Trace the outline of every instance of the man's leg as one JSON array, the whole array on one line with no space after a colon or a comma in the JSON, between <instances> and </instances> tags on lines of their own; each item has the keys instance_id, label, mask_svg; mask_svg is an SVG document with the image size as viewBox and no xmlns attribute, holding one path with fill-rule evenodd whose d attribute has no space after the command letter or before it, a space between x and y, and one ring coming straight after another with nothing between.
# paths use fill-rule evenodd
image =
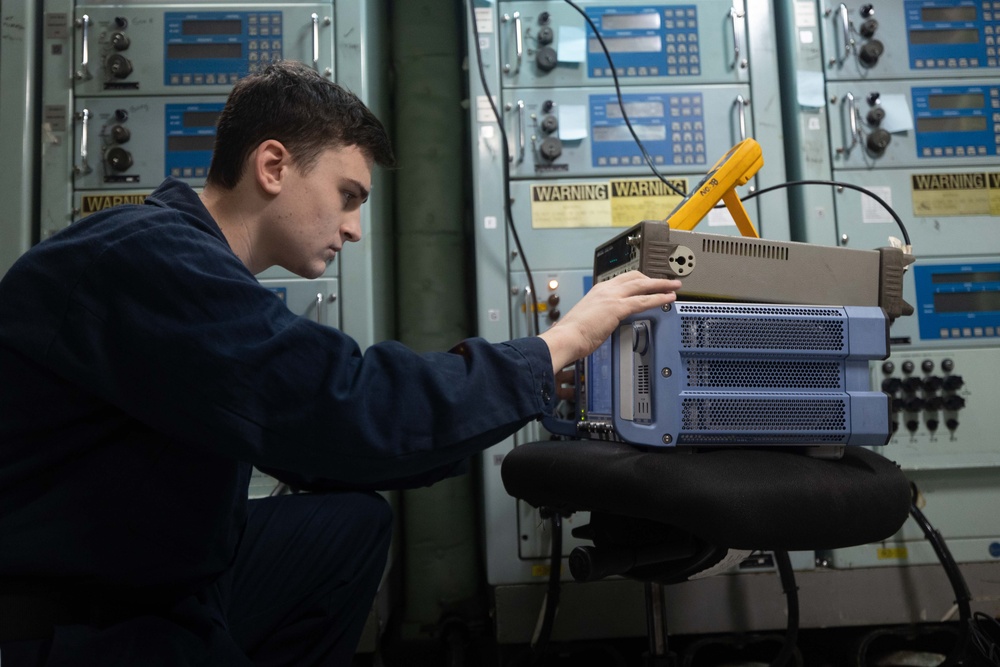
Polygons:
<instances>
[{"instance_id":1,"label":"man's leg","mask_svg":"<svg viewBox=\"0 0 1000 667\"><path fill-rule=\"evenodd\" d=\"M256 665L350 665L385 566L391 534L392 514L387 502L375 493L298 494L250 501L247 528L232 570L219 585L231 635Z\"/></svg>"}]
</instances>

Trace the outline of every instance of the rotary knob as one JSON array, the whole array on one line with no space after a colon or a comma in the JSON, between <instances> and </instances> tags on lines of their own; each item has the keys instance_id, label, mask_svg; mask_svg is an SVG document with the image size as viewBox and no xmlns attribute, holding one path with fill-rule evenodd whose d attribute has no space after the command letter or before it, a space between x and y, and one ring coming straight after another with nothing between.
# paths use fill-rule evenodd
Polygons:
<instances>
[{"instance_id":1,"label":"rotary knob","mask_svg":"<svg viewBox=\"0 0 1000 667\"><path fill-rule=\"evenodd\" d=\"M106 160L111 169L117 172L126 172L133 164L133 160L131 154L121 147L115 147L108 150L106 154Z\"/></svg>"},{"instance_id":2,"label":"rotary knob","mask_svg":"<svg viewBox=\"0 0 1000 667\"><path fill-rule=\"evenodd\" d=\"M127 77L133 72L133 67L130 61L120 54L113 54L108 59L108 70L114 78L122 79Z\"/></svg>"},{"instance_id":3,"label":"rotary knob","mask_svg":"<svg viewBox=\"0 0 1000 667\"><path fill-rule=\"evenodd\" d=\"M547 72L552 70L556 67L558 60L555 49L549 46L544 46L536 51L536 63L540 71Z\"/></svg>"}]
</instances>

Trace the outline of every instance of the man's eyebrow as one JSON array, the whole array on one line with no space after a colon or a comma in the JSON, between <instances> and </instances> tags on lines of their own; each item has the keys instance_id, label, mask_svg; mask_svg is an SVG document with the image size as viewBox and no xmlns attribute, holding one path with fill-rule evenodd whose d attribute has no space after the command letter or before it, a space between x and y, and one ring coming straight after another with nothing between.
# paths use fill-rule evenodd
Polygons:
<instances>
[{"instance_id":1,"label":"man's eyebrow","mask_svg":"<svg viewBox=\"0 0 1000 667\"><path fill-rule=\"evenodd\" d=\"M349 183L353 185L360 191L362 202L367 202L370 194L370 190L364 186L358 181L350 178L344 179Z\"/></svg>"}]
</instances>

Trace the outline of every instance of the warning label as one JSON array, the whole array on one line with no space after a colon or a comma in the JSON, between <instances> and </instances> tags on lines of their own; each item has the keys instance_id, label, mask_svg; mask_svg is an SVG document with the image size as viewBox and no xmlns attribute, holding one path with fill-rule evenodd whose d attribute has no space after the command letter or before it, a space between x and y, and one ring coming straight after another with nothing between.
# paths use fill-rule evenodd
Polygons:
<instances>
[{"instance_id":1,"label":"warning label","mask_svg":"<svg viewBox=\"0 0 1000 667\"><path fill-rule=\"evenodd\" d=\"M911 174L911 187L914 215L920 217L987 216L1000 216L1000 172L973 172L967 173Z\"/></svg>"},{"instance_id":2,"label":"warning label","mask_svg":"<svg viewBox=\"0 0 1000 667\"><path fill-rule=\"evenodd\" d=\"M668 181L673 187L657 179L616 179L607 181L567 184L544 184L531 186L531 211L533 228L629 227L642 220L662 220L682 199L688 188L688 179L672 179Z\"/></svg>"},{"instance_id":3,"label":"warning label","mask_svg":"<svg viewBox=\"0 0 1000 667\"><path fill-rule=\"evenodd\" d=\"M85 195L81 197L81 201L78 218L121 204L143 204L146 198L150 193L143 192L141 193L129 192L131 193L121 193L94 195Z\"/></svg>"}]
</instances>

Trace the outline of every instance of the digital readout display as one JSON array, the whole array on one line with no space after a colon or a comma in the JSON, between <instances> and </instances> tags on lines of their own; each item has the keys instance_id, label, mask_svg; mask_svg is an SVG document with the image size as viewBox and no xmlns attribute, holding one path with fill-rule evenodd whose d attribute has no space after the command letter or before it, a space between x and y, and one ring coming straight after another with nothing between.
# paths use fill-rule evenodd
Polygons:
<instances>
[{"instance_id":1,"label":"digital readout display","mask_svg":"<svg viewBox=\"0 0 1000 667\"><path fill-rule=\"evenodd\" d=\"M921 132L958 132L981 131L985 130L987 126L987 119L983 116L963 116L959 117L927 118L918 118L916 122L917 130Z\"/></svg>"},{"instance_id":2,"label":"digital readout display","mask_svg":"<svg viewBox=\"0 0 1000 667\"><path fill-rule=\"evenodd\" d=\"M606 14L601 17L601 24L604 31L619 30L658 29L661 25L660 16L658 12L646 12L637 14Z\"/></svg>"},{"instance_id":3,"label":"digital readout display","mask_svg":"<svg viewBox=\"0 0 1000 667\"><path fill-rule=\"evenodd\" d=\"M623 125L617 125L615 126L595 126L593 129L593 140L596 142L633 141L633 138L627 127ZM663 125L636 125L632 127L641 141L666 141L666 127Z\"/></svg>"},{"instance_id":4,"label":"digital readout display","mask_svg":"<svg viewBox=\"0 0 1000 667\"><path fill-rule=\"evenodd\" d=\"M183 20L181 23L181 32L185 35L238 35L242 33L242 23L240 19L227 20Z\"/></svg>"},{"instance_id":5,"label":"digital readout display","mask_svg":"<svg viewBox=\"0 0 1000 667\"><path fill-rule=\"evenodd\" d=\"M1000 311L1000 291L982 291L978 292L936 293L933 297L935 313L958 313Z\"/></svg>"},{"instance_id":6,"label":"digital readout display","mask_svg":"<svg viewBox=\"0 0 1000 667\"><path fill-rule=\"evenodd\" d=\"M642 36L640 37L604 37L604 43L609 53L635 53L658 52L662 51L661 36ZM592 37L589 41L589 53L603 53L600 41Z\"/></svg>"},{"instance_id":7,"label":"digital readout display","mask_svg":"<svg viewBox=\"0 0 1000 667\"><path fill-rule=\"evenodd\" d=\"M936 273L931 275L931 282L934 284L945 284L991 282L1000 282L1000 271L977 271L979 272L956 273Z\"/></svg>"},{"instance_id":8,"label":"digital readout display","mask_svg":"<svg viewBox=\"0 0 1000 667\"><path fill-rule=\"evenodd\" d=\"M977 11L975 6L960 6L956 7L921 7L921 20L925 22L969 22L977 20Z\"/></svg>"},{"instance_id":9,"label":"digital readout display","mask_svg":"<svg viewBox=\"0 0 1000 667\"><path fill-rule=\"evenodd\" d=\"M959 94L952 94L930 95L928 98L928 105L930 109L940 110L945 109L982 109L985 105L985 95L982 93L963 93Z\"/></svg>"},{"instance_id":10,"label":"digital readout display","mask_svg":"<svg viewBox=\"0 0 1000 667\"><path fill-rule=\"evenodd\" d=\"M183 125L186 127L215 127L221 112L217 111L191 111L183 113Z\"/></svg>"},{"instance_id":11,"label":"digital readout display","mask_svg":"<svg viewBox=\"0 0 1000 667\"><path fill-rule=\"evenodd\" d=\"M625 102L624 107L627 114L631 119L640 118L663 118L665 114L664 105L662 101L636 101L632 102ZM608 118L614 118L618 119L623 117L621 106L617 103L608 103L605 108L605 113Z\"/></svg>"},{"instance_id":12,"label":"digital readout display","mask_svg":"<svg viewBox=\"0 0 1000 667\"><path fill-rule=\"evenodd\" d=\"M167 147L169 151L211 151L214 147L215 135L172 135L167 137Z\"/></svg>"},{"instance_id":13,"label":"digital readout display","mask_svg":"<svg viewBox=\"0 0 1000 667\"><path fill-rule=\"evenodd\" d=\"M243 55L241 43L210 43L182 44L172 43L167 45L167 58L172 59L207 59L211 58L222 59L241 59Z\"/></svg>"},{"instance_id":14,"label":"digital readout display","mask_svg":"<svg viewBox=\"0 0 1000 667\"><path fill-rule=\"evenodd\" d=\"M960 29L938 30L913 30L909 31L909 37L910 43L916 45L939 44L959 44L980 43L980 37L978 29Z\"/></svg>"}]
</instances>

